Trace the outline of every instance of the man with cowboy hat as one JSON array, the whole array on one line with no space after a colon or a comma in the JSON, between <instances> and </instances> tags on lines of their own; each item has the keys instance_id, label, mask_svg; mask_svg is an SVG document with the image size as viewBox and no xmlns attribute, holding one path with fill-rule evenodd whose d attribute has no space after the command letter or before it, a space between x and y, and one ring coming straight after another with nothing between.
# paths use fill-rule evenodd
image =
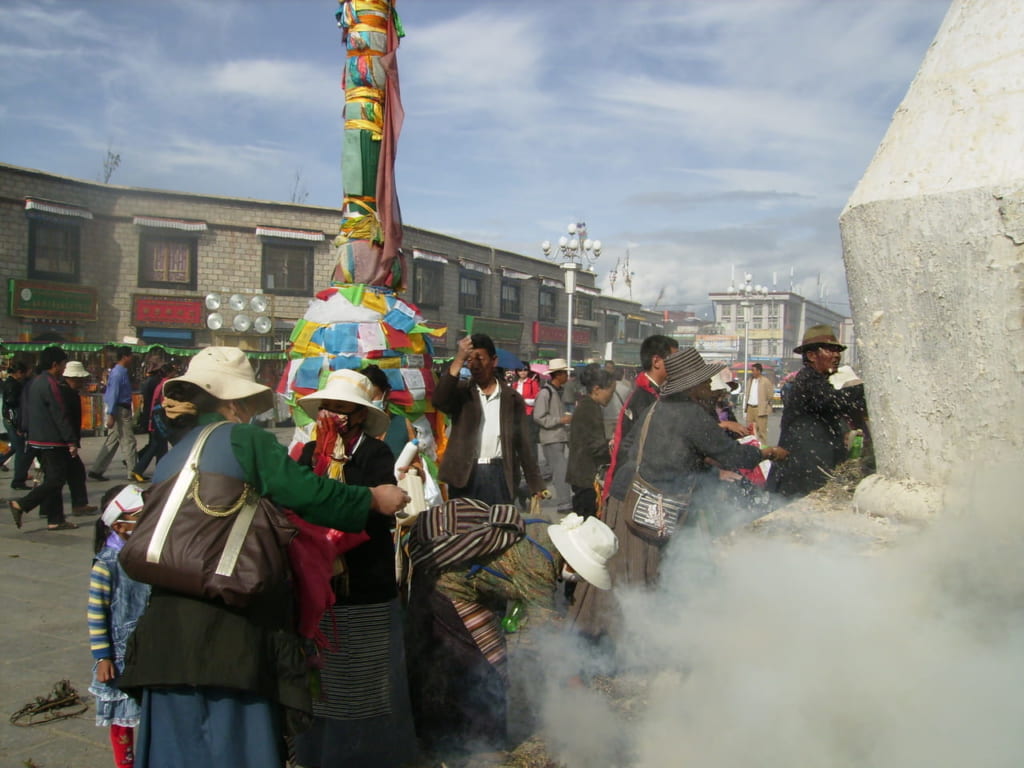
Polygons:
<instances>
[{"instance_id":1,"label":"man with cowboy hat","mask_svg":"<svg viewBox=\"0 0 1024 768\"><path fill-rule=\"evenodd\" d=\"M860 421L866 418L866 404L863 384L856 380L838 389L829 379L838 368L845 346L839 342L832 327L827 325L816 325L807 330L800 345L793 352L802 355L804 366L794 379L784 404L779 445L791 453L785 464L773 464L767 486L785 496L803 496L823 486L828 480L827 473L846 458L845 437L852 419Z\"/></svg>"}]
</instances>

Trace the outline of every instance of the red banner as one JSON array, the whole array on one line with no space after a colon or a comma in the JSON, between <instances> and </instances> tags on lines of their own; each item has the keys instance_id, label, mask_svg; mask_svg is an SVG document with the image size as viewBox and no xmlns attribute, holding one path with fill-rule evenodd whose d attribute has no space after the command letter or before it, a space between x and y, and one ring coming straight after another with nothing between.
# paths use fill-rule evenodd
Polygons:
<instances>
[{"instance_id":1,"label":"red banner","mask_svg":"<svg viewBox=\"0 0 1024 768\"><path fill-rule=\"evenodd\" d=\"M566 340L566 328L562 326L546 325L536 320L533 324L533 342L547 344L564 344ZM589 345L591 341L591 328L574 328L572 339L574 345Z\"/></svg>"},{"instance_id":2,"label":"red banner","mask_svg":"<svg viewBox=\"0 0 1024 768\"><path fill-rule=\"evenodd\" d=\"M148 327L205 328L204 306L203 299L196 297L175 297L136 295L134 299L133 312L133 324L137 327L141 326Z\"/></svg>"}]
</instances>

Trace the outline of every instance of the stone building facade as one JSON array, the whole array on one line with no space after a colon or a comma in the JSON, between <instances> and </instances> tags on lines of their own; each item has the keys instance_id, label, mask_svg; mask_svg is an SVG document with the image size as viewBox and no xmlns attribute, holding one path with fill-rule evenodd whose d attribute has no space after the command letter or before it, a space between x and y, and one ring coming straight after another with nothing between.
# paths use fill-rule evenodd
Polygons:
<instances>
[{"instance_id":1,"label":"stone building facade","mask_svg":"<svg viewBox=\"0 0 1024 768\"><path fill-rule=\"evenodd\" d=\"M267 359L283 356L291 330L316 292L329 286L334 266L330 242L338 227L339 210L324 207L108 185L0 164L0 265L7 280L0 322L0 337L8 347L48 341L84 344L120 343L126 338L140 345L160 344L188 350L211 344L236 345ZM404 230L405 298L419 306L430 325L449 328L435 343L435 357L450 356L463 330L489 333L498 345L528 360L565 356L567 302L560 265L406 225ZM636 365L641 338L661 330L662 316L633 302L601 294L592 271L580 270L574 302L573 361L604 359L609 342L614 360Z\"/></svg>"}]
</instances>

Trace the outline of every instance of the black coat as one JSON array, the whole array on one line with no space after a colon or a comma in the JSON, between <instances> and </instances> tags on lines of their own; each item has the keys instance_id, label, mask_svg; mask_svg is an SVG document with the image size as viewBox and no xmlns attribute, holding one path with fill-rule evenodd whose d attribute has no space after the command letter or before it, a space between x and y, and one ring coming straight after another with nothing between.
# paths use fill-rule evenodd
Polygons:
<instances>
[{"instance_id":1,"label":"black coat","mask_svg":"<svg viewBox=\"0 0 1024 768\"><path fill-rule=\"evenodd\" d=\"M569 438L569 449L566 479L572 486L586 488L592 487L598 467L608 464L610 459L609 444L604 432L603 410L591 397L585 397L579 404L574 412Z\"/></svg>"},{"instance_id":2,"label":"black coat","mask_svg":"<svg viewBox=\"0 0 1024 768\"><path fill-rule=\"evenodd\" d=\"M348 571L347 590L337 590L336 595L339 604L373 604L386 602L398 596L395 578L394 547L391 529L391 518L377 514L368 515L366 532L371 538L345 554L345 563ZM379 439L365 437L344 467L345 484L370 487L395 483L394 470L395 457L388 445ZM299 463L312 467L313 454L317 445L315 440L304 445Z\"/></svg>"},{"instance_id":3,"label":"black coat","mask_svg":"<svg viewBox=\"0 0 1024 768\"><path fill-rule=\"evenodd\" d=\"M806 365L794 378L785 398L779 446L789 451L790 455L786 461L773 464L768 484L769 488L787 496L802 496L824 485L829 480L825 472L831 470L846 458L845 435L851 420L862 419L866 413L864 386L858 385L837 390L828 382L828 376Z\"/></svg>"}]
</instances>

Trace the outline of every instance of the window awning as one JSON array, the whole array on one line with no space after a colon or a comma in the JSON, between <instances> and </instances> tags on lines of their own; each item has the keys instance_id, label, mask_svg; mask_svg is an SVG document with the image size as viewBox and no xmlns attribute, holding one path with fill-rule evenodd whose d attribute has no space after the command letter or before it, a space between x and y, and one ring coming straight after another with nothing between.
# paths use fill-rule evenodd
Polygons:
<instances>
[{"instance_id":1,"label":"window awning","mask_svg":"<svg viewBox=\"0 0 1024 768\"><path fill-rule=\"evenodd\" d=\"M72 205L29 198L25 198L25 210L36 210L47 213L64 216L75 217L92 220L94 215L87 209Z\"/></svg>"},{"instance_id":2,"label":"window awning","mask_svg":"<svg viewBox=\"0 0 1024 768\"><path fill-rule=\"evenodd\" d=\"M643 321L647 320L647 318L640 316L635 315L633 314L629 314L628 316L627 314L627 319L637 321Z\"/></svg>"},{"instance_id":3,"label":"window awning","mask_svg":"<svg viewBox=\"0 0 1024 768\"><path fill-rule=\"evenodd\" d=\"M599 290L594 289L584 286L577 286L576 291L581 294L595 296L601 295Z\"/></svg>"},{"instance_id":4,"label":"window awning","mask_svg":"<svg viewBox=\"0 0 1024 768\"><path fill-rule=\"evenodd\" d=\"M466 260L460 260L460 264L463 268L488 275L492 274L492 270L488 266L477 262Z\"/></svg>"},{"instance_id":5,"label":"window awning","mask_svg":"<svg viewBox=\"0 0 1024 768\"><path fill-rule=\"evenodd\" d=\"M207 230L207 224L203 221L166 218L146 216L136 216L132 218L134 225L143 227L171 229L190 232L202 232Z\"/></svg>"},{"instance_id":6,"label":"window awning","mask_svg":"<svg viewBox=\"0 0 1024 768\"><path fill-rule=\"evenodd\" d=\"M548 278L541 278L541 286L562 289L564 286L562 282Z\"/></svg>"},{"instance_id":7,"label":"window awning","mask_svg":"<svg viewBox=\"0 0 1024 768\"><path fill-rule=\"evenodd\" d=\"M325 241L325 234L321 232L264 226L256 226L256 235L260 237L268 237L300 240L307 241Z\"/></svg>"},{"instance_id":8,"label":"window awning","mask_svg":"<svg viewBox=\"0 0 1024 768\"><path fill-rule=\"evenodd\" d=\"M448 264L448 259L442 255L427 252L416 249L413 249L413 256L414 260L421 260L444 264Z\"/></svg>"},{"instance_id":9,"label":"window awning","mask_svg":"<svg viewBox=\"0 0 1024 768\"><path fill-rule=\"evenodd\" d=\"M501 271L503 277L516 280L526 280L531 279L533 275L526 273L520 272L511 268L503 267Z\"/></svg>"}]
</instances>

